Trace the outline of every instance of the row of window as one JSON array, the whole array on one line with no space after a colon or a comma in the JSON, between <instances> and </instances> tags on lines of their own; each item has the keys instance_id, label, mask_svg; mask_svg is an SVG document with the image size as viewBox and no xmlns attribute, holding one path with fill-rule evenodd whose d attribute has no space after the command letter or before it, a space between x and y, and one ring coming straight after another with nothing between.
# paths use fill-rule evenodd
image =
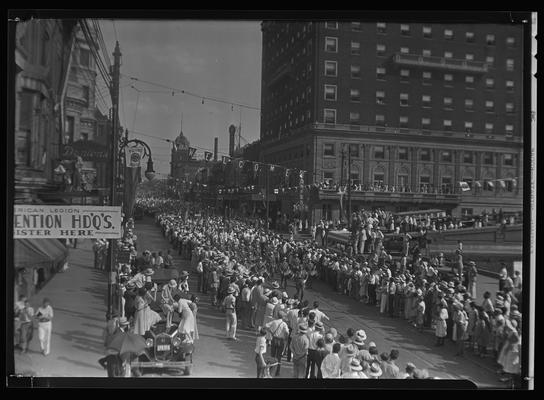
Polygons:
<instances>
[{"instance_id":1,"label":"row of window","mask_svg":"<svg viewBox=\"0 0 544 400\"><path fill-rule=\"evenodd\" d=\"M430 175L423 173L419 175L419 183L420 191L425 192L431 188L432 184ZM453 192L453 178L450 176L442 176L440 188L443 192ZM396 179L396 185L400 188L404 188L409 186L409 178L407 173L398 173ZM386 181L384 172L378 171L373 174L372 185L383 186ZM496 189L492 179L484 179L482 182L481 190L492 192ZM359 173L353 171L350 175L350 181L351 185L360 185L361 183ZM335 174L331 171L323 171L323 181L335 182ZM514 183L510 180L504 180L505 185L504 190L508 192L513 192L514 188ZM471 189L473 188L473 183L474 181L472 177L463 177L462 180L468 184Z\"/></svg>"},{"instance_id":2,"label":"row of window","mask_svg":"<svg viewBox=\"0 0 544 400\"><path fill-rule=\"evenodd\" d=\"M323 143L323 157L336 157L336 143ZM495 153L489 152L483 152L481 155L482 164L487 165L495 165ZM372 154L374 159L385 159L385 146L372 146ZM349 153L353 158L359 158L361 155L361 146L357 144L350 144L346 146ZM432 161L431 153L432 153L431 149L418 149L418 161ZM396 160L409 160L409 151L408 147L398 147L396 153ZM439 162L453 162L453 152L448 150L439 151ZM473 164L475 161L474 152L466 151L462 151L462 162L466 164ZM503 153L503 166L514 166L514 155L511 153Z\"/></svg>"},{"instance_id":3,"label":"row of window","mask_svg":"<svg viewBox=\"0 0 544 400\"><path fill-rule=\"evenodd\" d=\"M400 34L404 36L411 36L412 34L411 26L408 24L400 24ZM432 39L433 35L432 26L422 26L422 36L427 39ZM387 34L387 24L379 21L376 25L377 33L382 34ZM492 34L486 34L485 43L490 46L496 45L496 35ZM476 43L476 38L474 32L466 31L465 34L465 39L467 43ZM443 38L446 40L454 40L454 33L452 29L444 29L443 34ZM338 22L330 21L325 23L325 28L338 30ZM514 37L507 37L505 40L506 45L510 47L515 47L516 41ZM361 22L352 22L351 25L353 31L362 31Z\"/></svg>"},{"instance_id":4,"label":"row of window","mask_svg":"<svg viewBox=\"0 0 544 400\"><path fill-rule=\"evenodd\" d=\"M325 84L324 87L324 100L331 101L337 101L337 86ZM350 102L361 102L361 94L359 89L350 88ZM385 91L376 91L376 103L382 105L386 104ZM431 97L430 95L424 94L421 98L421 105L426 108L430 108L432 104ZM409 106L409 93L400 93L400 106L406 107ZM485 108L487 112L495 112L495 102L492 100L485 100ZM453 109L453 97L444 97L443 100L445 109ZM474 110L474 99L465 99L464 104L465 110L470 111ZM513 102L505 102L505 111L508 113L514 113L516 110Z\"/></svg>"},{"instance_id":5,"label":"row of window","mask_svg":"<svg viewBox=\"0 0 544 400\"><path fill-rule=\"evenodd\" d=\"M324 109L324 123L329 124L336 124L336 109ZM379 126L386 126L385 116L382 114L376 114L375 119L375 123ZM360 123L360 113L356 112L350 112L350 123ZM443 129L450 132L453 128L453 122L449 119L443 119ZM399 123L400 127L408 127L409 118L406 116L399 116ZM494 133L495 127L493 123L487 122L485 124L485 133L489 134ZM428 129L431 123L431 119L424 116L421 120L422 129ZM464 130L469 133L472 132L473 126L473 121L464 121ZM505 133L512 136L514 132L514 124L505 124Z\"/></svg>"}]
</instances>

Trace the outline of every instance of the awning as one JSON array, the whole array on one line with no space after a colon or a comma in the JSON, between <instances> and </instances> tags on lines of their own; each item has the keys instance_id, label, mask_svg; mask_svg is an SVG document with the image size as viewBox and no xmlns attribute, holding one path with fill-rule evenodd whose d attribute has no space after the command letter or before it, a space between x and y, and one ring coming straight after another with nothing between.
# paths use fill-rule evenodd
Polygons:
<instances>
[{"instance_id":1,"label":"awning","mask_svg":"<svg viewBox=\"0 0 544 400\"><path fill-rule=\"evenodd\" d=\"M68 256L68 250L58 239L14 239L14 264L15 268L20 268L37 264L50 263L57 263L62 261Z\"/></svg>"}]
</instances>

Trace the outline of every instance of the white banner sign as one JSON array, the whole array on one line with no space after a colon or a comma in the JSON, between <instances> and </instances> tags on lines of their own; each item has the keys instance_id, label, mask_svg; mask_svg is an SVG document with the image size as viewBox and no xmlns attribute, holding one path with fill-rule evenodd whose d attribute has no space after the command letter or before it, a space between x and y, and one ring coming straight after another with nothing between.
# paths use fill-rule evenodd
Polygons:
<instances>
[{"instance_id":1,"label":"white banner sign","mask_svg":"<svg viewBox=\"0 0 544 400\"><path fill-rule=\"evenodd\" d=\"M127 147L125 148L125 152L126 166L130 168L135 168L140 167L140 162L144 155L144 147L139 145L132 147Z\"/></svg>"},{"instance_id":2,"label":"white banner sign","mask_svg":"<svg viewBox=\"0 0 544 400\"><path fill-rule=\"evenodd\" d=\"M77 238L108 239L117 239L122 237L121 228L121 207L107 206L84 206L62 205L14 205L14 238Z\"/></svg>"}]
</instances>

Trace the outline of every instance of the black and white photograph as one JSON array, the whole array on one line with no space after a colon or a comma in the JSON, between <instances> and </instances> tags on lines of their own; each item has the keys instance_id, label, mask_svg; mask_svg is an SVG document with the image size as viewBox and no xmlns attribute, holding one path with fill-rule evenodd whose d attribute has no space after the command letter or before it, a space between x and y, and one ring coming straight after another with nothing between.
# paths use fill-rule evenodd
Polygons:
<instances>
[{"instance_id":1,"label":"black and white photograph","mask_svg":"<svg viewBox=\"0 0 544 400\"><path fill-rule=\"evenodd\" d=\"M217 12L81 10L11 10L7 13L7 203L6 214L7 387L176 387L333 388L534 389L536 274L536 12L471 11L446 13L378 11Z\"/></svg>"}]
</instances>

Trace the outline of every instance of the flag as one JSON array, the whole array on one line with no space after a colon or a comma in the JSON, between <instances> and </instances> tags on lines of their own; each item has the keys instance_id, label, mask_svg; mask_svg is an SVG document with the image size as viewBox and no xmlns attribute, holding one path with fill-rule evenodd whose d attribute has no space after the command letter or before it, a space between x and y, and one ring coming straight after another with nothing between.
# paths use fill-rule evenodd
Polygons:
<instances>
[{"instance_id":1,"label":"flag","mask_svg":"<svg viewBox=\"0 0 544 400\"><path fill-rule=\"evenodd\" d=\"M305 171L301 170L300 169L299 175L300 179L303 179Z\"/></svg>"},{"instance_id":2,"label":"flag","mask_svg":"<svg viewBox=\"0 0 544 400\"><path fill-rule=\"evenodd\" d=\"M238 164L240 169L242 169L244 165L244 161L242 160L238 162L240 163Z\"/></svg>"},{"instance_id":3,"label":"flag","mask_svg":"<svg viewBox=\"0 0 544 400\"><path fill-rule=\"evenodd\" d=\"M495 185L494 185L493 181L489 181L488 183L489 187L494 188Z\"/></svg>"},{"instance_id":4,"label":"flag","mask_svg":"<svg viewBox=\"0 0 544 400\"><path fill-rule=\"evenodd\" d=\"M515 188L517 185L517 181L514 177L512 180L512 186Z\"/></svg>"},{"instance_id":5,"label":"flag","mask_svg":"<svg viewBox=\"0 0 544 400\"><path fill-rule=\"evenodd\" d=\"M482 187L482 185L480 181L475 181L475 185L480 188Z\"/></svg>"},{"instance_id":6,"label":"flag","mask_svg":"<svg viewBox=\"0 0 544 400\"><path fill-rule=\"evenodd\" d=\"M506 187L505 181L503 180L499 180L499 183L502 189L505 189Z\"/></svg>"},{"instance_id":7,"label":"flag","mask_svg":"<svg viewBox=\"0 0 544 400\"><path fill-rule=\"evenodd\" d=\"M192 159L194 155L195 154L197 149L195 148L189 147L189 159Z\"/></svg>"},{"instance_id":8,"label":"flag","mask_svg":"<svg viewBox=\"0 0 544 400\"><path fill-rule=\"evenodd\" d=\"M468 191L470 191L470 187L467 182L463 181L459 182L459 185L461 189L463 192Z\"/></svg>"},{"instance_id":9,"label":"flag","mask_svg":"<svg viewBox=\"0 0 544 400\"><path fill-rule=\"evenodd\" d=\"M285 173L285 177L288 178L289 176L289 174L290 170L288 169L286 169Z\"/></svg>"},{"instance_id":10,"label":"flag","mask_svg":"<svg viewBox=\"0 0 544 400\"><path fill-rule=\"evenodd\" d=\"M254 172L257 173L259 169L259 165L258 163L254 163Z\"/></svg>"},{"instance_id":11,"label":"flag","mask_svg":"<svg viewBox=\"0 0 544 400\"><path fill-rule=\"evenodd\" d=\"M213 153L211 152L205 151L204 154L204 158L206 161L210 161L212 159L213 155Z\"/></svg>"},{"instance_id":12,"label":"flag","mask_svg":"<svg viewBox=\"0 0 544 400\"><path fill-rule=\"evenodd\" d=\"M274 172L275 166L274 165L270 165L270 172Z\"/></svg>"},{"instance_id":13,"label":"flag","mask_svg":"<svg viewBox=\"0 0 544 400\"><path fill-rule=\"evenodd\" d=\"M231 158L227 156L222 156L222 160L223 164L226 164L231 161Z\"/></svg>"}]
</instances>

